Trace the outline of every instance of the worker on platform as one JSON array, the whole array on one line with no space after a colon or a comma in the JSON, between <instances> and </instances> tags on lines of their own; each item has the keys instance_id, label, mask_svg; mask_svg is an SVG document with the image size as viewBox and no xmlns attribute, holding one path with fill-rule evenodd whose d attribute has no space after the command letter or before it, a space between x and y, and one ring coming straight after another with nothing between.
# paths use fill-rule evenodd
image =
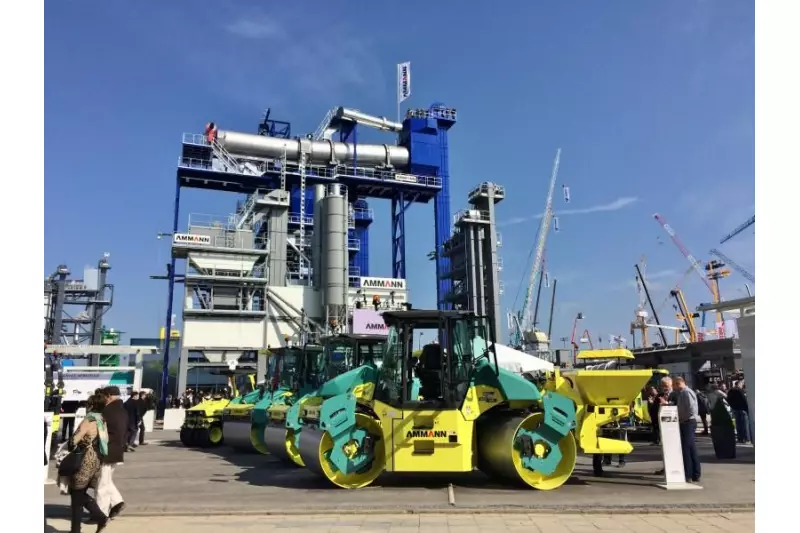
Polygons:
<instances>
[{"instance_id":1,"label":"worker on platform","mask_svg":"<svg viewBox=\"0 0 800 533\"><path fill-rule=\"evenodd\" d=\"M214 122L210 122L206 124L205 131L205 137L209 144L213 144L216 141L218 132L217 127Z\"/></svg>"}]
</instances>

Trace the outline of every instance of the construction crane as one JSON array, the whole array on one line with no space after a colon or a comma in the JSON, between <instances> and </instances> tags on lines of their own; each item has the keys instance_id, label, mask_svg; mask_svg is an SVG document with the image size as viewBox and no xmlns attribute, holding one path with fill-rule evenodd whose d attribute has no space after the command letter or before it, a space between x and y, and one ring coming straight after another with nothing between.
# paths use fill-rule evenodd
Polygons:
<instances>
[{"instance_id":1,"label":"construction crane","mask_svg":"<svg viewBox=\"0 0 800 533\"><path fill-rule=\"evenodd\" d=\"M755 214L753 216L736 228L722 239L721 238L720 244L723 244L730 240L754 224L755 220Z\"/></svg>"},{"instance_id":2,"label":"construction crane","mask_svg":"<svg viewBox=\"0 0 800 533\"><path fill-rule=\"evenodd\" d=\"M678 312L678 319L683 321L686 327L686 331L689 335L689 341L693 343L698 341L698 337L696 328L694 324L694 318L699 317L699 313L693 312L695 313L690 312L687 305L683 294L680 289L675 289L670 291L670 296L674 298L676 302L676 308Z\"/></svg>"},{"instance_id":3,"label":"construction crane","mask_svg":"<svg viewBox=\"0 0 800 533\"><path fill-rule=\"evenodd\" d=\"M711 249L710 254L715 256L731 267L735 270L746 279L752 283L755 283L755 277L749 272L744 268L733 261L720 251L717 249Z\"/></svg>"},{"instance_id":4,"label":"construction crane","mask_svg":"<svg viewBox=\"0 0 800 533\"><path fill-rule=\"evenodd\" d=\"M711 293L714 294L714 288L704 272L703 268L699 261L695 258L683 244L671 227L660 214L656 213L652 216L662 227L682 254L690 263L695 272L699 275Z\"/></svg>"},{"instance_id":5,"label":"construction crane","mask_svg":"<svg viewBox=\"0 0 800 533\"><path fill-rule=\"evenodd\" d=\"M531 339L535 338L534 331L535 327L534 323L533 296L536 286L536 277L542 275L541 270L547 238L553 216L553 198L560 161L561 148L556 153L551 175L546 203L535 250L533 262L522 308L516 317L514 337L516 337L517 344L523 347L528 344L526 334L530 335Z\"/></svg>"},{"instance_id":6,"label":"construction crane","mask_svg":"<svg viewBox=\"0 0 800 533\"><path fill-rule=\"evenodd\" d=\"M717 265L713 267L709 263L705 269L708 273L704 272L704 268L700 263L689 251L676 234L672 228L660 214L656 213L652 216L662 227L670 237L672 241L691 265L693 270L700 276L706 286L712 294L714 303L719 303L721 300L719 289L719 278L729 275L730 271L719 270L723 265ZM724 338L724 319L721 312L718 312L718 335Z\"/></svg>"},{"instance_id":7,"label":"construction crane","mask_svg":"<svg viewBox=\"0 0 800 533\"><path fill-rule=\"evenodd\" d=\"M638 273L635 278L638 298L638 302L635 311L635 319L631 323L631 335L637 329L641 331L642 347L648 347L648 342L647 330L648 326L647 320L649 315L646 309L647 301L643 284L644 280L639 278ZM640 261L640 271L644 278L646 267L646 259L643 255Z\"/></svg>"}]
</instances>

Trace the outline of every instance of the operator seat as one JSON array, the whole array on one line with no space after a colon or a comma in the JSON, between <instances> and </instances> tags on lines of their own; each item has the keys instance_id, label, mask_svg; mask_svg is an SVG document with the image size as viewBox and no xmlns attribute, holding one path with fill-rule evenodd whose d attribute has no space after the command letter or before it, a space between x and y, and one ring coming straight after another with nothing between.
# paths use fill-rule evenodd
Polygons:
<instances>
[{"instance_id":1,"label":"operator seat","mask_svg":"<svg viewBox=\"0 0 800 533\"><path fill-rule=\"evenodd\" d=\"M443 359L441 346L437 344L424 345L417 370L417 375L420 380L420 394L426 401L431 400L438 400L442 395L442 389L441 374Z\"/></svg>"}]
</instances>

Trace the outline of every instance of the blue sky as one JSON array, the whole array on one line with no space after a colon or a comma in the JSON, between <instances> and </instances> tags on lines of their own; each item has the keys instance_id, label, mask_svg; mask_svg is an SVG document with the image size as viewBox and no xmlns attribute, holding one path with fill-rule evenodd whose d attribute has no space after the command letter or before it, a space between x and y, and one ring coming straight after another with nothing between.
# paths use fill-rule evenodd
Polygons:
<instances>
[{"instance_id":1,"label":"blue sky","mask_svg":"<svg viewBox=\"0 0 800 533\"><path fill-rule=\"evenodd\" d=\"M313 131L328 109L341 104L378 115L395 116L395 64L412 61L413 94L407 105L424 107L437 100L459 109L459 121L450 135L452 212L464 207L468 190L484 180L505 185L509 198L498 206L503 242L504 311L512 306L520 284L527 284L526 260L534 240L556 148L563 148L559 182L571 187L571 204L557 200L561 231L548 239L548 271L559 280L553 337L569 336L574 315L581 310L594 337L627 332L637 300L632 267L644 255L657 307L690 265L651 216L660 211L696 257L705 259L722 236L754 213L754 131L753 4L745 1L644 2L616 1L507 2L501 11L494 4L439 1L308 3L190 1L65 1L48 3L45 15L45 275L63 261L76 272L110 251L117 300L105 323L136 336L154 335L165 320L166 285L147 276L164 271L169 246L154 236L171 228L175 168L182 131L199 132L207 120L215 120L223 130L254 131L266 106L276 118L291 121L295 135ZM433 206L419 205L408 218L408 277L414 303L420 307L434 304L433 265L425 257L432 247ZM373 275L391 275L388 204L374 201L377 218L371 237ZM181 226L185 227L189 213L227 214L236 198L222 193L186 191L182 198ZM755 271L753 228L720 248L748 270ZM683 285L691 306L711 297L694 273ZM723 282L724 296L743 296L744 279L735 274ZM674 324L670 304L662 308L662 322ZM374 141L392 142L376 133Z\"/></svg>"}]
</instances>

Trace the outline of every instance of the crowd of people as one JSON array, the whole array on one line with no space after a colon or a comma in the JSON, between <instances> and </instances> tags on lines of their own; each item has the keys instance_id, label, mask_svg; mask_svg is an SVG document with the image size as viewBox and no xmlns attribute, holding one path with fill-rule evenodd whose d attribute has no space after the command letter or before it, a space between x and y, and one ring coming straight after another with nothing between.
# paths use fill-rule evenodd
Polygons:
<instances>
[{"instance_id":1,"label":"crowd of people","mask_svg":"<svg viewBox=\"0 0 800 533\"><path fill-rule=\"evenodd\" d=\"M109 522L119 516L125 507L125 501L113 481L114 470L123 463L125 452L134 451L136 446L145 444L144 414L153 407L152 397L138 391L131 391L127 400L122 402L120 389L114 385L96 390L88 400L86 416L66 442L66 450L56 455L61 492L70 496L71 514L71 533L80 533L84 509L88 510L92 522L97 525L97 533L105 530ZM89 494L89 490L93 490L94 496Z\"/></svg>"},{"instance_id":2,"label":"crowd of people","mask_svg":"<svg viewBox=\"0 0 800 533\"><path fill-rule=\"evenodd\" d=\"M205 400L210 400L216 398L221 398L228 399L232 398L232 393L228 387L214 390L209 389L207 390L199 389L195 391L192 389L187 389L181 396L167 395L167 406L171 408L181 408L188 409L197 405Z\"/></svg>"},{"instance_id":3,"label":"crowd of people","mask_svg":"<svg viewBox=\"0 0 800 533\"><path fill-rule=\"evenodd\" d=\"M682 376L661 378L660 387L650 386L647 392L648 413L652 422L653 444L660 444L659 409L664 405L673 405L677 406L681 445L686 482L699 482L702 471L696 445L697 425L699 420L703 427L701 434L709 435L709 419L720 401L734 421L737 441L743 444L751 442L748 402L746 397L744 380L736 381L730 391L725 384L712 383L706 391L690 388ZM656 474L664 474L662 469Z\"/></svg>"}]
</instances>

